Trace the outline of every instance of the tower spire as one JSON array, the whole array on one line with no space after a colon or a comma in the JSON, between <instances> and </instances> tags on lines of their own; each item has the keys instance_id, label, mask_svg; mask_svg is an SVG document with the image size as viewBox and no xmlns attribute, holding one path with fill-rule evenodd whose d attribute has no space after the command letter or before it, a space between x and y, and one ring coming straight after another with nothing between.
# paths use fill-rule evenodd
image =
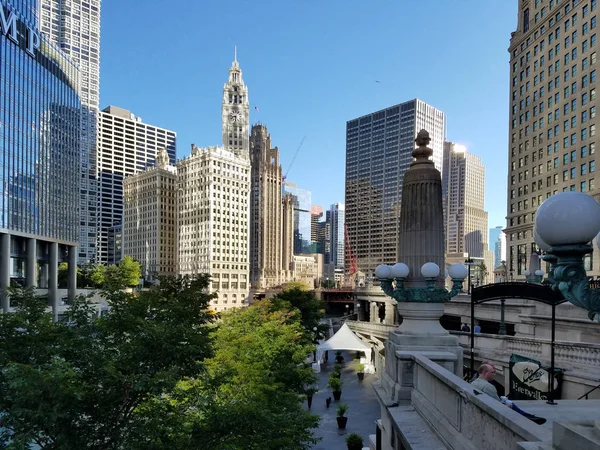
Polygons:
<instances>
[{"instance_id":1,"label":"tower spire","mask_svg":"<svg viewBox=\"0 0 600 450\"><path fill-rule=\"evenodd\" d=\"M237 47L238 46L234 45L234 62L237 62Z\"/></svg>"}]
</instances>

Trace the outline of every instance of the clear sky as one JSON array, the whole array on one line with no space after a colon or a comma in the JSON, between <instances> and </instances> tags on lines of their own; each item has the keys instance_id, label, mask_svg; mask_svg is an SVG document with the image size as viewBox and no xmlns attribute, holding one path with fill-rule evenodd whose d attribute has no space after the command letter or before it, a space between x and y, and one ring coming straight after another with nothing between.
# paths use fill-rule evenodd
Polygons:
<instances>
[{"instance_id":1,"label":"clear sky","mask_svg":"<svg viewBox=\"0 0 600 450\"><path fill-rule=\"evenodd\" d=\"M489 226L505 225L507 167L509 55L507 50L511 33L516 27L518 0L105 0L102 4L101 55L101 108L111 104L128 109L148 123L178 132L178 157L188 156L192 142L199 146L221 145L221 98L235 44L251 104L251 125L259 121L267 126L274 144L279 147L284 173L288 170L294 154L304 135L306 139L287 178L313 193L313 204L326 206L344 200L345 150L345 121L416 97L447 113L447 139L467 145L469 151L481 156L486 167L486 208L489 212Z\"/></svg>"}]
</instances>

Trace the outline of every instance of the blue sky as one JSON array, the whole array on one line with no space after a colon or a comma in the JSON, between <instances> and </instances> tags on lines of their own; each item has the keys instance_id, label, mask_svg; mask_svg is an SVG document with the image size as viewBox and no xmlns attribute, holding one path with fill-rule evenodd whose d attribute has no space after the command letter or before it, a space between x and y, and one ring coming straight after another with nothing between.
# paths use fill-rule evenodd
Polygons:
<instances>
[{"instance_id":1,"label":"blue sky","mask_svg":"<svg viewBox=\"0 0 600 450\"><path fill-rule=\"evenodd\" d=\"M508 50L510 34L516 27L517 1L457 0L117 0L102 3L101 56L101 108L111 104L131 110L146 122L178 132L178 157L188 156L191 143L201 146L221 145L221 95L236 45L251 105L251 124L259 121L267 125L274 144L279 147L284 172L288 170L293 156L304 135L306 140L287 178L313 193L313 203L323 205L344 201L345 121L417 97L447 113L447 139L465 144L471 152L481 156L486 166L486 208L489 212L489 226L505 225L506 199L509 79Z\"/></svg>"}]
</instances>

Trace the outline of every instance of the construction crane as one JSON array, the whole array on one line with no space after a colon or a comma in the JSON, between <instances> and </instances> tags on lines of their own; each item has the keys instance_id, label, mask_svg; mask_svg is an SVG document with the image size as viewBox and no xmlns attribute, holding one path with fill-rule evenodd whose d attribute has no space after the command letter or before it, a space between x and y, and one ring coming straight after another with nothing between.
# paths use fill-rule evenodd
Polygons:
<instances>
[{"instance_id":1,"label":"construction crane","mask_svg":"<svg viewBox=\"0 0 600 450\"><path fill-rule=\"evenodd\" d=\"M304 141L306 138L306 136L304 136L301 141L297 149L296 150L291 162L288 168L283 177L283 178L284 183L290 170L293 165L298 154L302 146Z\"/></svg>"},{"instance_id":2,"label":"construction crane","mask_svg":"<svg viewBox=\"0 0 600 450\"><path fill-rule=\"evenodd\" d=\"M357 255L352 253L349 236L346 223L344 223L345 245L346 257L349 266L348 271L346 277L346 286L354 287L354 275L358 272L357 265Z\"/></svg>"}]
</instances>

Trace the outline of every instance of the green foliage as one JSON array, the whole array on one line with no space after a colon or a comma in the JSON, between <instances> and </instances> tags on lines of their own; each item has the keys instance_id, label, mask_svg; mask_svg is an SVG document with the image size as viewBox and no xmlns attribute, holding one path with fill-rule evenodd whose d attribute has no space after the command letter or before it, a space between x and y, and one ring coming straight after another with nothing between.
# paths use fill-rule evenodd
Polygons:
<instances>
[{"instance_id":1,"label":"green foliage","mask_svg":"<svg viewBox=\"0 0 600 450\"><path fill-rule=\"evenodd\" d=\"M107 267L101 264L95 264L97 265L90 266L87 271L87 278L93 287L101 287L104 285L107 272Z\"/></svg>"},{"instance_id":2,"label":"green foliage","mask_svg":"<svg viewBox=\"0 0 600 450\"><path fill-rule=\"evenodd\" d=\"M64 262L61 262L58 267L58 287L62 289L67 288L68 278L68 263Z\"/></svg>"},{"instance_id":3,"label":"green foliage","mask_svg":"<svg viewBox=\"0 0 600 450\"><path fill-rule=\"evenodd\" d=\"M361 363L360 363L356 365L356 371L359 373L363 373L365 368L365 365Z\"/></svg>"},{"instance_id":4,"label":"green foliage","mask_svg":"<svg viewBox=\"0 0 600 450\"><path fill-rule=\"evenodd\" d=\"M317 328L317 337L323 337L328 329L327 325L320 322L324 316L325 306L323 302L317 299L313 293L296 287L289 288L289 286L283 292L273 297L272 304L275 309L284 310L297 310L301 313L300 321L308 338L309 336L312 341L315 336L314 328Z\"/></svg>"},{"instance_id":5,"label":"green foliage","mask_svg":"<svg viewBox=\"0 0 600 450\"><path fill-rule=\"evenodd\" d=\"M309 287L309 286L302 282L298 281L291 281L284 285L283 290L284 293L290 291L298 290L301 291L308 291Z\"/></svg>"},{"instance_id":6,"label":"green foliage","mask_svg":"<svg viewBox=\"0 0 600 450\"><path fill-rule=\"evenodd\" d=\"M341 391L341 389L343 385L343 383L340 378L339 378L333 374L331 374L328 380L328 387L333 391Z\"/></svg>"},{"instance_id":7,"label":"green foliage","mask_svg":"<svg viewBox=\"0 0 600 450\"><path fill-rule=\"evenodd\" d=\"M334 365L333 372L335 372L339 374L341 373L342 367L340 363L335 363Z\"/></svg>"},{"instance_id":8,"label":"green foliage","mask_svg":"<svg viewBox=\"0 0 600 450\"><path fill-rule=\"evenodd\" d=\"M348 449L348 450L361 449L363 448L363 437L356 433L352 433L347 436L346 441Z\"/></svg>"},{"instance_id":9,"label":"green foliage","mask_svg":"<svg viewBox=\"0 0 600 450\"><path fill-rule=\"evenodd\" d=\"M346 404L339 404L336 411L338 417L344 417L348 409L348 405Z\"/></svg>"},{"instance_id":10,"label":"green foliage","mask_svg":"<svg viewBox=\"0 0 600 450\"><path fill-rule=\"evenodd\" d=\"M0 398L0 447L11 441L14 448L27 448L34 443L43 449L111 449L130 448L129 443L147 421L137 412L158 396L175 388L181 379L201 376L203 370L199 360L211 355L210 324L212 317L206 310L211 297L203 293L208 286L208 276L195 279L183 277L164 280L150 291L135 295L122 292L107 292L110 311L101 318L93 318L93 307L86 297L77 298L67 313L67 323L52 322L51 314L45 313L47 302L28 289L15 289L10 295L19 305L15 313L0 315L0 386L3 394Z\"/></svg>"}]
</instances>

